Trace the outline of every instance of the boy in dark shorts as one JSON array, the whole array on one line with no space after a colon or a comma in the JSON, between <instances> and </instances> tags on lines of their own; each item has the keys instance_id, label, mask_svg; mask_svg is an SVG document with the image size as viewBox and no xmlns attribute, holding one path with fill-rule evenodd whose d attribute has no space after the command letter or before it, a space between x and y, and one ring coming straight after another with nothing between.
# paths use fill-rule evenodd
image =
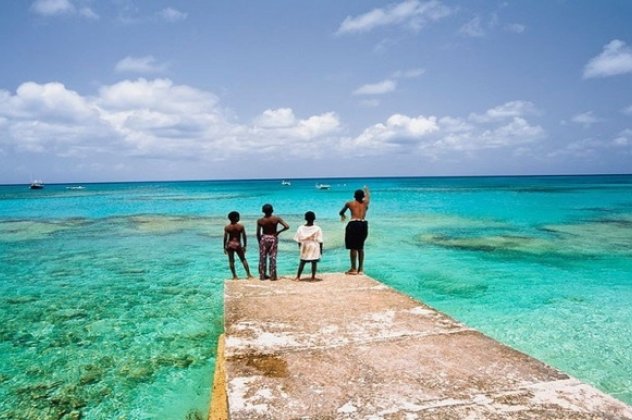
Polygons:
<instances>
[{"instance_id":1,"label":"boy in dark shorts","mask_svg":"<svg viewBox=\"0 0 632 420\"><path fill-rule=\"evenodd\" d=\"M238 279L235 268L235 252L243 264L248 278L252 278L245 255L247 243L247 238L245 228L242 224L239 223L240 217L239 213L237 211L233 211L228 214L229 223L224 227L224 238L223 242L224 248L224 253L228 255L230 269L234 280Z\"/></svg>"},{"instance_id":2,"label":"boy in dark shorts","mask_svg":"<svg viewBox=\"0 0 632 420\"><path fill-rule=\"evenodd\" d=\"M350 209L351 218L346 227L345 232L345 247L350 250L350 259L351 267L345 274L355 275L356 274L363 274L364 252L364 243L368 235L368 222L365 220L369 205L370 195L368 187L364 186L363 190L356 190L354 194L354 200L347 202L339 213L342 223L346 220L345 212Z\"/></svg>"}]
</instances>

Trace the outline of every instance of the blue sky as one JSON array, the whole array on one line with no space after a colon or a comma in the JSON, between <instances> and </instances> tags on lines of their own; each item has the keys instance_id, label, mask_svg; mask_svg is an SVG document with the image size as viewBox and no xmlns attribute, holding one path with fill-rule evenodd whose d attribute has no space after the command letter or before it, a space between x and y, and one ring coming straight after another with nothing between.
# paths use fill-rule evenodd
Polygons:
<instances>
[{"instance_id":1,"label":"blue sky","mask_svg":"<svg viewBox=\"0 0 632 420\"><path fill-rule=\"evenodd\" d=\"M533 174L632 173L632 4L629 0L447 1L304 1L22 0L0 2L0 183L26 183L36 177L48 182L314 177L337 176L399 176Z\"/></svg>"}]
</instances>

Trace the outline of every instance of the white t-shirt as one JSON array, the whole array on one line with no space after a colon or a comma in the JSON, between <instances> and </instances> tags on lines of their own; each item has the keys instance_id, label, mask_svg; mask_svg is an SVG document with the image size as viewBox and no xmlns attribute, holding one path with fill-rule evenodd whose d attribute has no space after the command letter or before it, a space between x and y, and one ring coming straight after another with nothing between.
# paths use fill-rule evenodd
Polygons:
<instances>
[{"instance_id":1,"label":"white t-shirt","mask_svg":"<svg viewBox=\"0 0 632 420\"><path fill-rule=\"evenodd\" d=\"M311 261L318 260L321 258L320 245L323 241L323 236L321 228L315 225L309 226L303 225L298 228L294 238L294 240L300 243L300 260Z\"/></svg>"}]
</instances>

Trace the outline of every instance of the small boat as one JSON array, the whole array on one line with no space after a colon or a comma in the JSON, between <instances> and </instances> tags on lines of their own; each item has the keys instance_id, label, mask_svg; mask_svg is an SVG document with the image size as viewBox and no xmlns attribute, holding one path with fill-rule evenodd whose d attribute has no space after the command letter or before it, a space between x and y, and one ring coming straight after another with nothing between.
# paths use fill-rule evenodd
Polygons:
<instances>
[{"instance_id":1,"label":"small boat","mask_svg":"<svg viewBox=\"0 0 632 420\"><path fill-rule=\"evenodd\" d=\"M67 186L66 189L71 190L83 190L87 187L81 186Z\"/></svg>"},{"instance_id":2,"label":"small boat","mask_svg":"<svg viewBox=\"0 0 632 420\"><path fill-rule=\"evenodd\" d=\"M316 188L322 190L327 190L331 188L332 187L328 184L324 184L320 183L322 184L316 184Z\"/></svg>"},{"instance_id":3,"label":"small boat","mask_svg":"<svg viewBox=\"0 0 632 420\"><path fill-rule=\"evenodd\" d=\"M291 186L291 182L288 180L282 180L281 185L286 186Z\"/></svg>"},{"instance_id":4,"label":"small boat","mask_svg":"<svg viewBox=\"0 0 632 420\"><path fill-rule=\"evenodd\" d=\"M29 188L32 189L43 189L44 187L44 185L42 181L40 180L35 180L33 181L32 181Z\"/></svg>"}]
</instances>

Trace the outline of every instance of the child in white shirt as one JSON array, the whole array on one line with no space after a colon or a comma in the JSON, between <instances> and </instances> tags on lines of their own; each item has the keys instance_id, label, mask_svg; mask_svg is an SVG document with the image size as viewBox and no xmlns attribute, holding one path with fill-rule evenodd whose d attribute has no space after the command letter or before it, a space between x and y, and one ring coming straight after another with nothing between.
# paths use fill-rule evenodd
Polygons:
<instances>
[{"instance_id":1,"label":"child in white shirt","mask_svg":"<svg viewBox=\"0 0 632 420\"><path fill-rule=\"evenodd\" d=\"M298 242L300 253L300 261L296 278L293 280L299 281L304 267L307 262L311 262L312 275L310 280L316 280L316 276L317 264L320 259L323 252L323 238L322 229L314 224L316 217L313 211L307 211L305 215L306 224L298 227L294 240Z\"/></svg>"}]
</instances>

